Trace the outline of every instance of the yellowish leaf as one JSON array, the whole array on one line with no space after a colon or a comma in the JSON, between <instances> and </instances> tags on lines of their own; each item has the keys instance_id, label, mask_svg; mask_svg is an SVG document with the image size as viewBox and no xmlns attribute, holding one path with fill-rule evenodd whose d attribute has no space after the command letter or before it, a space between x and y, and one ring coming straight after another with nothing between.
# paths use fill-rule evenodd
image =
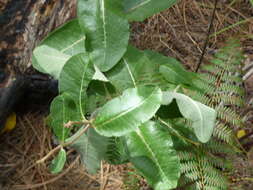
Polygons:
<instances>
[{"instance_id":1,"label":"yellowish leaf","mask_svg":"<svg viewBox=\"0 0 253 190\"><path fill-rule=\"evenodd\" d=\"M7 118L3 131L2 129L1 133L8 132L14 129L16 125L16 115L17 114L13 113Z\"/></svg>"},{"instance_id":2,"label":"yellowish leaf","mask_svg":"<svg viewBox=\"0 0 253 190\"><path fill-rule=\"evenodd\" d=\"M246 134L245 130L239 130L237 133L237 138L239 139L245 136Z\"/></svg>"}]
</instances>

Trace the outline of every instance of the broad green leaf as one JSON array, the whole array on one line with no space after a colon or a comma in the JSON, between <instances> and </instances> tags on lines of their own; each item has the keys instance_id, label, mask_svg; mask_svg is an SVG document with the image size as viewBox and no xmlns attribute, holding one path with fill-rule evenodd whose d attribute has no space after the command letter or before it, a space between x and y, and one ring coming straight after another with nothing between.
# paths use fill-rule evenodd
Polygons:
<instances>
[{"instance_id":1,"label":"broad green leaf","mask_svg":"<svg viewBox=\"0 0 253 190\"><path fill-rule=\"evenodd\" d=\"M143 52L129 45L127 51L120 62L113 68L105 74L109 80L118 90L122 91L128 88L130 88L134 87L143 83L145 83L145 78L146 78L150 79L152 75L155 65L150 62Z\"/></svg>"},{"instance_id":2,"label":"broad green leaf","mask_svg":"<svg viewBox=\"0 0 253 190\"><path fill-rule=\"evenodd\" d=\"M187 74L188 74L187 71L183 70L175 65L170 64L172 65L166 64L168 65L161 65L159 70L160 72L168 82L175 84L184 84L186 85L191 84L191 80L188 79L190 79Z\"/></svg>"},{"instance_id":3,"label":"broad green leaf","mask_svg":"<svg viewBox=\"0 0 253 190\"><path fill-rule=\"evenodd\" d=\"M162 104L164 105L168 105L173 101L171 100L176 99L177 104L182 115L187 119L188 119L192 121L192 126L197 137L200 141L204 143L208 141L211 137L215 124L216 118L216 114L215 110L199 102L195 101L189 97L183 94L172 92L164 92L163 95L163 99Z\"/></svg>"},{"instance_id":4,"label":"broad green leaf","mask_svg":"<svg viewBox=\"0 0 253 190\"><path fill-rule=\"evenodd\" d=\"M87 41L86 46L88 51L90 51L94 62L102 72L107 71L113 67L122 57L126 50L129 38L129 25L127 20L116 14L110 8L109 4L107 0L78 0L78 14L80 26L81 26L87 36Z\"/></svg>"},{"instance_id":5,"label":"broad green leaf","mask_svg":"<svg viewBox=\"0 0 253 190\"><path fill-rule=\"evenodd\" d=\"M139 157L134 157L129 159L130 161L136 169L140 174L138 175L143 175L149 184L154 187L155 185L155 184L159 183L160 179L159 170L155 163L155 162L152 161L152 159L146 156L137 156Z\"/></svg>"},{"instance_id":6,"label":"broad green leaf","mask_svg":"<svg viewBox=\"0 0 253 190\"><path fill-rule=\"evenodd\" d=\"M146 56L150 59L150 62L155 63L159 63L158 68L159 66L159 71L164 77L168 82L178 85L179 84L192 85L192 82L191 82L195 75L194 73L190 72L185 70L181 63L174 58L165 56L156 52L154 52L147 50L149 51L145 51Z\"/></svg>"},{"instance_id":7,"label":"broad green leaf","mask_svg":"<svg viewBox=\"0 0 253 190\"><path fill-rule=\"evenodd\" d=\"M62 70L59 81L59 89L60 93L65 92L67 92L77 104L77 112L80 113L82 118L84 118L85 112L85 103L86 91L89 84L95 72L93 65L90 60L89 58L89 54L85 53L81 53L74 56L69 59Z\"/></svg>"},{"instance_id":8,"label":"broad green leaf","mask_svg":"<svg viewBox=\"0 0 253 190\"><path fill-rule=\"evenodd\" d=\"M63 53L71 56L75 55L79 53L84 53L85 51L85 40L86 38L79 25L78 19L75 19L68 22L62 26L51 33L50 34L47 38L42 41L41 45L47 45Z\"/></svg>"},{"instance_id":9,"label":"broad green leaf","mask_svg":"<svg viewBox=\"0 0 253 190\"><path fill-rule=\"evenodd\" d=\"M41 45L36 48L33 53L33 64L34 68L43 73L44 73L48 74L52 76L56 79L58 79L61 71L63 67L66 62L70 57L70 56L59 51L58 50L46 45Z\"/></svg>"},{"instance_id":10,"label":"broad green leaf","mask_svg":"<svg viewBox=\"0 0 253 190\"><path fill-rule=\"evenodd\" d=\"M88 172L94 174L95 174L100 167L102 159L104 159L106 155L106 153L108 142L108 138L105 137L98 134L93 128L89 128L87 132L86 133L81 135L71 146L75 149L80 153L82 162L85 166L86 167ZM78 132L66 141L72 141L73 138L80 135L80 131L84 128L80 128Z\"/></svg>"},{"instance_id":11,"label":"broad green leaf","mask_svg":"<svg viewBox=\"0 0 253 190\"><path fill-rule=\"evenodd\" d=\"M142 21L147 18L168 8L174 5L177 1L178 0L158 0L160 1L154 0L123 0L124 10L125 14L127 14L127 19L128 17L129 21Z\"/></svg>"},{"instance_id":12,"label":"broad green leaf","mask_svg":"<svg viewBox=\"0 0 253 190\"><path fill-rule=\"evenodd\" d=\"M60 73L63 66L70 57L76 54L85 52L85 36L81 30L77 19L68 22L53 32L45 39L42 42L33 52L33 60L32 62L34 67L41 72L49 74L53 76L58 79Z\"/></svg>"},{"instance_id":13,"label":"broad green leaf","mask_svg":"<svg viewBox=\"0 0 253 190\"><path fill-rule=\"evenodd\" d=\"M94 115L97 109L103 106L103 105L114 97L117 96L116 93L114 86L110 83L109 82L105 82L98 80L93 80L89 85L87 92L86 105L86 113L88 113Z\"/></svg>"},{"instance_id":14,"label":"broad green leaf","mask_svg":"<svg viewBox=\"0 0 253 190\"><path fill-rule=\"evenodd\" d=\"M253 6L253 0L250 0L251 5Z\"/></svg>"},{"instance_id":15,"label":"broad green leaf","mask_svg":"<svg viewBox=\"0 0 253 190\"><path fill-rule=\"evenodd\" d=\"M146 86L141 87L133 88L125 90L121 96L113 99L104 105L99 111L95 119L92 123L99 134L106 136L121 136L126 134L134 130L141 124L147 121L154 116L156 112L160 106L162 97L162 93L160 89L156 87Z\"/></svg>"},{"instance_id":16,"label":"broad green leaf","mask_svg":"<svg viewBox=\"0 0 253 190\"><path fill-rule=\"evenodd\" d=\"M126 18L126 14L124 12L123 4L123 0L108 0L107 3L107 8L108 8L114 13L122 17Z\"/></svg>"},{"instance_id":17,"label":"broad green leaf","mask_svg":"<svg viewBox=\"0 0 253 190\"><path fill-rule=\"evenodd\" d=\"M150 121L140 126L137 130L127 135L127 143L128 149L134 165L147 179L150 184L157 190L166 190L175 188L180 175L180 170L179 159L173 147L173 142L169 133L165 130L157 123ZM145 163L149 164L145 168Z\"/></svg>"},{"instance_id":18,"label":"broad green leaf","mask_svg":"<svg viewBox=\"0 0 253 190\"><path fill-rule=\"evenodd\" d=\"M56 174L62 171L63 168L65 164L66 160L66 152L62 147L61 149L56 157L53 159L49 168L50 168L51 173Z\"/></svg>"},{"instance_id":19,"label":"broad green leaf","mask_svg":"<svg viewBox=\"0 0 253 190\"><path fill-rule=\"evenodd\" d=\"M63 125L70 121L75 121L79 120L77 113L77 108L75 102L71 98L69 94L65 93L61 95L60 95L55 98L51 104L50 108L49 123L50 127L52 127L54 133L58 138L60 141L64 141L68 136L70 131L71 130L67 128Z\"/></svg>"}]
</instances>

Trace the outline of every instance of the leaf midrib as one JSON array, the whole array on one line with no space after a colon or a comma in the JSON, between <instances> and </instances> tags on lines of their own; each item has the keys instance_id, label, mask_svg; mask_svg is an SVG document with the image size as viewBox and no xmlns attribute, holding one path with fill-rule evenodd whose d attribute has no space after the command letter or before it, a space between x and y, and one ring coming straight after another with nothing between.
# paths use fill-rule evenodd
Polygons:
<instances>
[{"instance_id":1,"label":"leaf midrib","mask_svg":"<svg viewBox=\"0 0 253 190\"><path fill-rule=\"evenodd\" d=\"M85 118L82 107L82 94L85 78L84 80L87 69L88 70L87 68L89 64L89 63L85 64L84 67L85 67L83 73L82 71L81 85L79 91L79 107L82 118L85 119ZM82 61L81 57L79 57L80 62L83 64L83 59Z\"/></svg>"},{"instance_id":2,"label":"leaf midrib","mask_svg":"<svg viewBox=\"0 0 253 190\"><path fill-rule=\"evenodd\" d=\"M146 98L144 99L136 105L125 110L126 111L121 112L110 119L105 121L101 121L101 122L96 124L95 126L98 127L104 126L105 125L111 122L112 122L122 116L127 114L128 113L144 104L149 98L153 96L155 91L157 90L155 88L152 93Z\"/></svg>"},{"instance_id":3,"label":"leaf midrib","mask_svg":"<svg viewBox=\"0 0 253 190\"><path fill-rule=\"evenodd\" d=\"M104 46L104 49L107 50L107 36L106 27L106 23L105 19L106 21L105 16L105 4L104 0L101 0L101 8L102 16L103 26L104 40L104 44L103 42ZM104 62L106 59L106 51L102 52L104 53Z\"/></svg>"},{"instance_id":4,"label":"leaf midrib","mask_svg":"<svg viewBox=\"0 0 253 190\"><path fill-rule=\"evenodd\" d=\"M137 9L140 7L145 5L149 3L150 1L151 3L151 0L147 0L145 1L144 1L140 3L135 6L134 6L126 11L126 13L128 13Z\"/></svg>"},{"instance_id":5,"label":"leaf midrib","mask_svg":"<svg viewBox=\"0 0 253 190\"><path fill-rule=\"evenodd\" d=\"M82 37L76 41L74 42L64 49L60 50L60 52L64 53L71 48L74 47L74 46L82 41L83 41L87 38L84 36Z\"/></svg>"},{"instance_id":6,"label":"leaf midrib","mask_svg":"<svg viewBox=\"0 0 253 190\"><path fill-rule=\"evenodd\" d=\"M153 159L154 159L157 166L161 172L164 178L165 177L167 179L166 175L164 171L160 165L160 163L156 156L156 155L152 150L152 149L149 145L145 139L145 138L141 133L140 129L139 128L136 132L138 136L139 136L142 141L146 146L148 150L151 154Z\"/></svg>"}]
</instances>

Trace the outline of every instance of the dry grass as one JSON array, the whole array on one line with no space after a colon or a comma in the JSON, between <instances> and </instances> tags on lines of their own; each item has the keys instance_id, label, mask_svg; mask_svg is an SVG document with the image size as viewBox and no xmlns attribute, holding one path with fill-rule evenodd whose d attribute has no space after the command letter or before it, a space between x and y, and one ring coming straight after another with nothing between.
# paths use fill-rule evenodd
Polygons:
<instances>
[{"instance_id":1,"label":"dry grass","mask_svg":"<svg viewBox=\"0 0 253 190\"><path fill-rule=\"evenodd\" d=\"M75 153L73 149L69 149L67 153L68 155L68 162L61 174L57 175L51 174L48 169L49 161L41 164L36 164L36 161L43 157L45 155L55 146L51 133L44 123L45 123L40 115L29 114L19 119L18 125L14 131L1 137L0 166L1 173L0 174L0 183L2 186L1 190L15 189L20 190L36 189L55 190L59 189L66 190L72 189L73 190L87 189L92 190L113 190L122 187L123 183L122 180L124 172L126 168L125 166L111 166L108 164L101 164L102 172L95 176L88 174L80 162L80 156Z\"/></svg>"},{"instance_id":2,"label":"dry grass","mask_svg":"<svg viewBox=\"0 0 253 190\"><path fill-rule=\"evenodd\" d=\"M18 125L14 131L1 137L0 148L0 189L7 190L23 189L54 190L111 190L117 190L122 189L124 175L127 170L127 166L111 166L107 164L102 164L103 171L94 177L86 173L78 158L78 155L71 149L68 150L68 163L63 172L59 175L52 175L48 170L49 161L40 165L34 163L48 153L55 145L50 130L44 125L43 116L34 114L28 114L18 120ZM182 0L179 4L168 10L154 16L141 23L132 23L132 30L131 43L142 49L151 49L159 52L165 55L175 57L183 63L189 70L194 70L201 54L213 7L213 1L209 0ZM230 1L220 0L218 4L218 9L216 13L212 33L205 58L205 63L210 58L217 49L223 45L226 40L232 37L236 37L241 39L245 53L252 62L253 60L253 39L248 37L252 34L253 28L253 10L247 0L236 0L234 4L230 5ZM249 161L239 157L235 165L238 175L246 177L241 181L234 184L237 190L242 189L248 190L252 182L245 178L249 175L248 166ZM253 96L253 78L247 80L246 84L248 94L247 101ZM244 19L244 23L231 27L234 24L239 22ZM248 128L252 128L252 122L250 119Z\"/></svg>"}]
</instances>

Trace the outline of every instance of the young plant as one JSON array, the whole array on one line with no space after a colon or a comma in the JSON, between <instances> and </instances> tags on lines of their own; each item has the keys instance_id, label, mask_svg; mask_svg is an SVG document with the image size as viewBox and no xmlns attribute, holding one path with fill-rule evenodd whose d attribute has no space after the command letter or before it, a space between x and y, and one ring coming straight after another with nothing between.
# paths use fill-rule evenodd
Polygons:
<instances>
[{"instance_id":1,"label":"young plant","mask_svg":"<svg viewBox=\"0 0 253 190\"><path fill-rule=\"evenodd\" d=\"M95 173L100 167L102 159L112 164L120 164L130 162L145 177L149 184L157 190L166 190L176 188L181 172L181 167L178 155L178 147L182 144L190 144L198 147L201 143L205 143L210 139L215 124L216 114L215 110L187 96L182 93L191 90L200 90L196 84L197 75L186 71L177 60L151 51L141 51L128 44L129 38L129 21L141 21L148 17L173 5L175 0L146 1L134 0L78 0L77 18L69 22L49 35L34 51L33 58L33 66L41 72L49 74L59 81L59 95L53 101L50 109L49 124L60 144L39 162L42 162L55 152L60 151L51 164L50 168L53 173L61 172L66 160L65 146L71 146L79 152L83 163L89 172Z\"/></svg>"}]
</instances>

